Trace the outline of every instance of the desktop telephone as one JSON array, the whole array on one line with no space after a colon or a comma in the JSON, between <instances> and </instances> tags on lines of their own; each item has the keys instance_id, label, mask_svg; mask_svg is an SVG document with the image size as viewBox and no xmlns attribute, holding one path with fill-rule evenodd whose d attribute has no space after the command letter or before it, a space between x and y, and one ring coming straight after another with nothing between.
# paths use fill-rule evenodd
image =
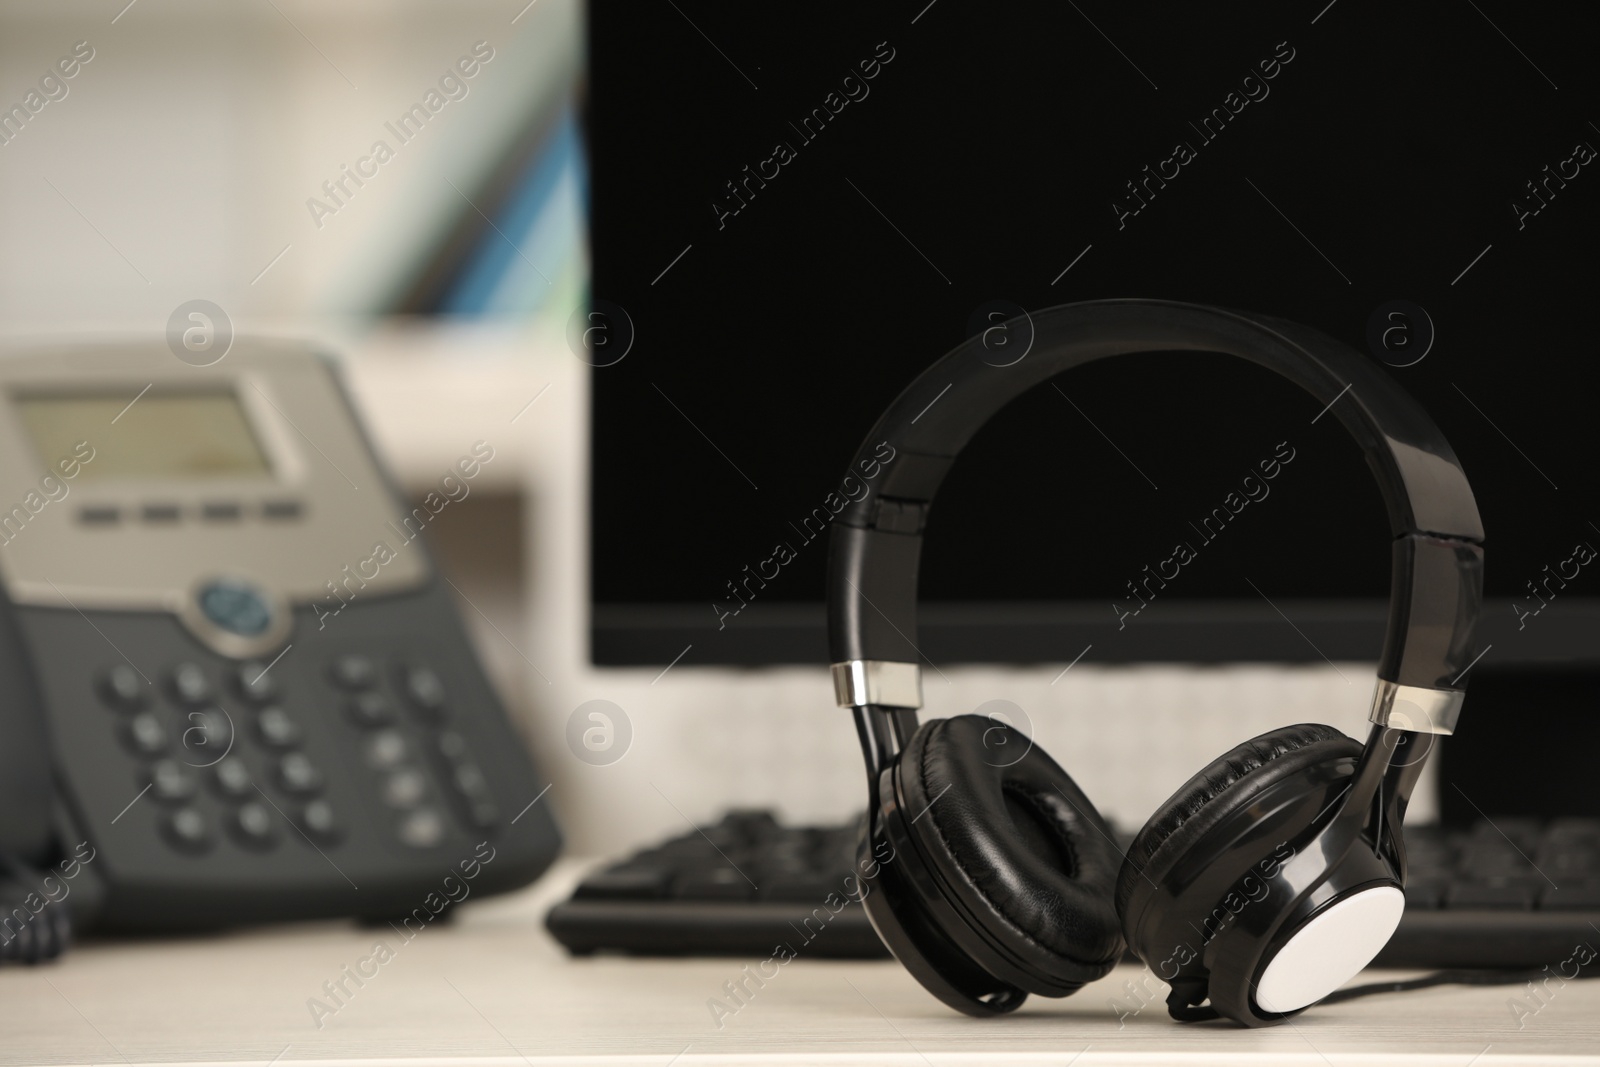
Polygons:
<instances>
[{"instance_id":1,"label":"desktop telephone","mask_svg":"<svg viewBox=\"0 0 1600 1067\"><path fill-rule=\"evenodd\" d=\"M383 475L330 365L305 345L240 339L215 366L183 364L159 344L94 344L0 359L0 885L0 958L30 913L48 930L70 910L74 926L121 930L166 930L332 916L400 917L424 906L470 869L478 893L522 886L546 869L559 845L540 778L473 653L449 592L422 544L427 526L493 458L492 442L463 443L463 459L414 510ZM45 893L52 869L58 891L71 864L70 896Z\"/></svg>"}]
</instances>

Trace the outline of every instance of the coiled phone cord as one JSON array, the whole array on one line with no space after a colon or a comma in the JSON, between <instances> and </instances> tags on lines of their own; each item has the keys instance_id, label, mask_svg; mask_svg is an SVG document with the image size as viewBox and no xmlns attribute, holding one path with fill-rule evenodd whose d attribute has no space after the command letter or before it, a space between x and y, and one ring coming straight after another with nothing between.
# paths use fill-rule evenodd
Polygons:
<instances>
[{"instance_id":1,"label":"coiled phone cord","mask_svg":"<svg viewBox=\"0 0 1600 1067\"><path fill-rule=\"evenodd\" d=\"M54 901L44 890L41 875L28 865L21 863L4 851L0 851L0 963L22 963L30 965L55 959L64 953L71 944L73 931L70 908L64 899ZM30 899L39 906L37 910L30 906Z\"/></svg>"}]
</instances>

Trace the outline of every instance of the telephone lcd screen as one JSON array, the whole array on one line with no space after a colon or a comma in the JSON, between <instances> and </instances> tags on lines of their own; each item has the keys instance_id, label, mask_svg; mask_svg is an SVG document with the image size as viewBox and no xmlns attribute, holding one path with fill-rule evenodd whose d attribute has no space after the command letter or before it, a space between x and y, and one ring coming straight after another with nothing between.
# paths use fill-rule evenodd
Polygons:
<instances>
[{"instance_id":1,"label":"telephone lcd screen","mask_svg":"<svg viewBox=\"0 0 1600 1067\"><path fill-rule=\"evenodd\" d=\"M104 481L134 479L168 480L270 476L271 468L233 391L151 393L141 395L75 394L25 395L15 398L24 424L42 463L48 468L73 454L81 441L94 449L94 461L81 467L84 480Z\"/></svg>"}]
</instances>

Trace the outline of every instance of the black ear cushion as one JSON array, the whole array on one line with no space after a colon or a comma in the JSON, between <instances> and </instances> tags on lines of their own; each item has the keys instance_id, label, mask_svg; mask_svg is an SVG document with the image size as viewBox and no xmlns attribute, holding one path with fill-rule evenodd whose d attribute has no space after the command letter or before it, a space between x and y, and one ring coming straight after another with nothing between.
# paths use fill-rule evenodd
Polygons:
<instances>
[{"instance_id":1,"label":"black ear cushion","mask_svg":"<svg viewBox=\"0 0 1600 1067\"><path fill-rule=\"evenodd\" d=\"M1005 745L985 745L986 732L1009 729L983 717L969 715L924 723L900 758L910 831L966 912L997 943L1038 970L1060 981L1083 984L1109 972L1124 948L1111 895L1121 860L1104 820L1068 774L1043 751L1012 731ZM1026 745L1026 753L1019 760L1014 753Z\"/></svg>"},{"instance_id":2,"label":"black ear cushion","mask_svg":"<svg viewBox=\"0 0 1600 1067\"><path fill-rule=\"evenodd\" d=\"M1320 761L1361 754L1362 745L1335 728L1319 724L1299 724L1271 730L1231 749L1193 776L1158 809L1135 838L1120 871L1116 887L1116 903L1118 914L1126 916L1133 897L1142 885L1159 882L1197 839L1261 787ZM1247 779L1251 784L1246 788L1235 788Z\"/></svg>"}]
</instances>

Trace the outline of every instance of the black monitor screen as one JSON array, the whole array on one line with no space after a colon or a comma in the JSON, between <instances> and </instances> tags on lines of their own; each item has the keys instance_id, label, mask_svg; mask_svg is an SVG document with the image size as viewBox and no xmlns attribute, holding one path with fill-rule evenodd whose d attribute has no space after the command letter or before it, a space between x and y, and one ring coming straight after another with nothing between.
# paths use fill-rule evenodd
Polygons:
<instances>
[{"instance_id":1,"label":"black monitor screen","mask_svg":"<svg viewBox=\"0 0 1600 1067\"><path fill-rule=\"evenodd\" d=\"M601 663L702 663L822 662L827 499L878 414L918 372L965 338L1014 312L1097 298L1156 297L1251 310L1306 323L1383 362L1451 440L1475 486L1487 533L1487 635L1534 656L1589 646L1600 582L1576 545L1600 544L1600 489L1591 441L1593 237L1600 212L1587 25L1505 9L1496 25L1470 5L1162 5L1158 16L1129 5L905 3L755 6L704 0L642 5L600 0L590 5L593 281L592 382L592 651ZM922 649L931 660L1067 661L1092 644L1088 659L1304 660L1377 658L1390 560L1387 518L1360 452L1317 400L1260 369L1221 354L1157 353L1093 363L1028 392L983 428L952 469L931 512L922 564Z\"/></svg>"}]
</instances>

